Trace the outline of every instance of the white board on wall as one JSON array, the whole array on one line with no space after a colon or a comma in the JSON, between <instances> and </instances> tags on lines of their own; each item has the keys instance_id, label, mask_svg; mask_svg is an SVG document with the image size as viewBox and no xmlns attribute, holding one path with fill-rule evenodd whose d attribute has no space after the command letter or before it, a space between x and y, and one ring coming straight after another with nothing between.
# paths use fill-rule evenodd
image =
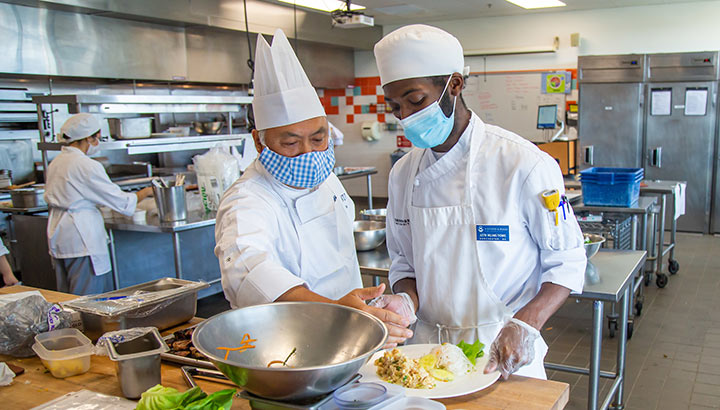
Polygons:
<instances>
[{"instance_id":1,"label":"white board on wall","mask_svg":"<svg viewBox=\"0 0 720 410\"><path fill-rule=\"evenodd\" d=\"M486 74L468 76L463 95L464 99L469 108L479 116L484 122L502 127L532 141L545 142L558 130L541 130L537 129L538 106L543 105L558 104L558 118L565 118L566 94L543 94L541 87L542 72L532 73Z\"/></svg>"}]
</instances>

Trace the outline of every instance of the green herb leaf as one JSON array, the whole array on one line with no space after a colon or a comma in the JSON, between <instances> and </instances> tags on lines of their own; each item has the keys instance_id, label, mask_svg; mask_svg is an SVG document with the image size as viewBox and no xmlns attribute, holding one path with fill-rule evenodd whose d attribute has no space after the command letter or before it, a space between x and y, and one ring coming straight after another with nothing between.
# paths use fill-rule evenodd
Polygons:
<instances>
[{"instance_id":1,"label":"green herb leaf","mask_svg":"<svg viewBox=\"0 0 720 410\"><path fill-rule=\"evenodd\" d=\"M469 344L461 340L459 344L457 345L463 352L473 365L476 365L476 360L478 357L482 357L484 353L483 349L485 345L477 340L473 344Z\"/></svg>"}]
</instances>

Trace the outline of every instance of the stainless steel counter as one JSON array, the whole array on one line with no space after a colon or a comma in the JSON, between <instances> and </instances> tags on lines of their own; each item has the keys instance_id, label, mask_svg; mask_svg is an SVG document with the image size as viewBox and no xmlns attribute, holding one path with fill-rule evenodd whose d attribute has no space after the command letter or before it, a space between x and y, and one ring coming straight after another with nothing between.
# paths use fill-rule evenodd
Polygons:
<instances>
[{"instance_id":1,"label":"stainless steel counter","mask_svg":"<svg viewBox=\"0 0 720 410\"><path fill-rule=\"evenodd\" d=\"M105 218L106 229L141 232L160 233L170 233L184 231L214 225L216 212L206 213L202 210L196 210L194 211L188 211L188 217L186 220L171 222L164 222L160 221L159 217L155 212L147 217L145 222L134 222L132 219L119 217Z\"/></svg>"}]
</instances>

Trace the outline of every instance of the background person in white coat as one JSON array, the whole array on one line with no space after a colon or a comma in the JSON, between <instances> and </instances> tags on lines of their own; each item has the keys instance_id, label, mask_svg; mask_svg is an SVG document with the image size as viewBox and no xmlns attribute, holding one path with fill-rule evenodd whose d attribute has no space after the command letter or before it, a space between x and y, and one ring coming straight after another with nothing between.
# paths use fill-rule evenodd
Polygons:
<instances>
[{"instance_id":1,"label":"background person in white coat","mask_svg":"<svg viewBox=\"0 0 720 410\"><path fill-rule=\"evenodd\" d=\"M255 63L255 93L252 105L256 128L252 133L259 157L223 196L217 215L215 253L219 260L225 296L233 308L280 301L312 301L341 304L367 311L389 324L390 335L389 344L399 343L411 335L408 321L388 310L367 306L364 301L382 295L385 286L363 289L353 238L354 204L332 171L335 163L332 139L323 107L283 32L277 29L271 48L262 36L258 36Z\"/></svg>"},{"instance_id":2,"label":"background person in white coat","mask_svg":"<svg viewBox=\"0 0 720 410\"><path fill-rule=\"evenodd\" d=\"M67 144L48 166L44 196L49 208L49 218L47 231L49 250L53 260L58 290L78 295L96 294L112 290L113 286L108 246L108 238L99 206L105 206L125 215L132 216L138 202L152 193L152 189L147 187L135 193L124 193L117 184L112 183L101 163L90 158L98 150L101 124L99 117L84 112L69 118L61 128L62 137Z\"/></svg>"},{"instance_id":3,"label":"background person in white coat","mask_svg":"<svg viewBox=\"0 0 720 410\"><path fill-rule=\"evenodd\" d=\"M461 95L466 71L462 47L455 37L437 28L423 25L410 25L391 32L375 45L375 53L386 101L403 126L406 137L417 147L397 163L390 173L387 236L387 243L392 262L389 277L395 296L384 298L388 308L399 312L398 305L417 312L417 322L412 343L471 342L478 340L490 347L486 372L499 370L505 378L514 373L545 379L543 361L547 348L538 330L567 298L571 291L582 292L586 260L581 232L569 204L556 226L554 214L545 207L541 194L554 189L563 194L563 179L557 163L530 142L509 131L484 123L466 107Z\"/></svg>"}]
</instances>

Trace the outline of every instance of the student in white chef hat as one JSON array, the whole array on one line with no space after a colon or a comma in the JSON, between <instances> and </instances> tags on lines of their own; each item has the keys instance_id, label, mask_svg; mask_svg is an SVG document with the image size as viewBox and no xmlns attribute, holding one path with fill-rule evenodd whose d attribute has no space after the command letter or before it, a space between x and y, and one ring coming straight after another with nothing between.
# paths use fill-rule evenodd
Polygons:
<instances>
[{"instance_id":1,"label":"student in white chef hat","mask_svg":"<svg viewBox=\"0 0 720 410\"><path fill-rule=\"evenodd\" d=\"M413 333L406 327L411 321L390 311L366 305L365 300L376 298L384 292L384 286L363 289L353 236L354 204L332 171L335 163L333 144L326 115L318 97L282 30L277 29L271 47L262 36L258 36L255 63L255 94L252 105L256 129L252 133L259 157L223 196L217 215L215 253L219 260L225 296L233 308L280 301L314 301L340 304L367 311L386 322L390 332L388 347L402 342Z\"/></svg>"}]
</instances>

